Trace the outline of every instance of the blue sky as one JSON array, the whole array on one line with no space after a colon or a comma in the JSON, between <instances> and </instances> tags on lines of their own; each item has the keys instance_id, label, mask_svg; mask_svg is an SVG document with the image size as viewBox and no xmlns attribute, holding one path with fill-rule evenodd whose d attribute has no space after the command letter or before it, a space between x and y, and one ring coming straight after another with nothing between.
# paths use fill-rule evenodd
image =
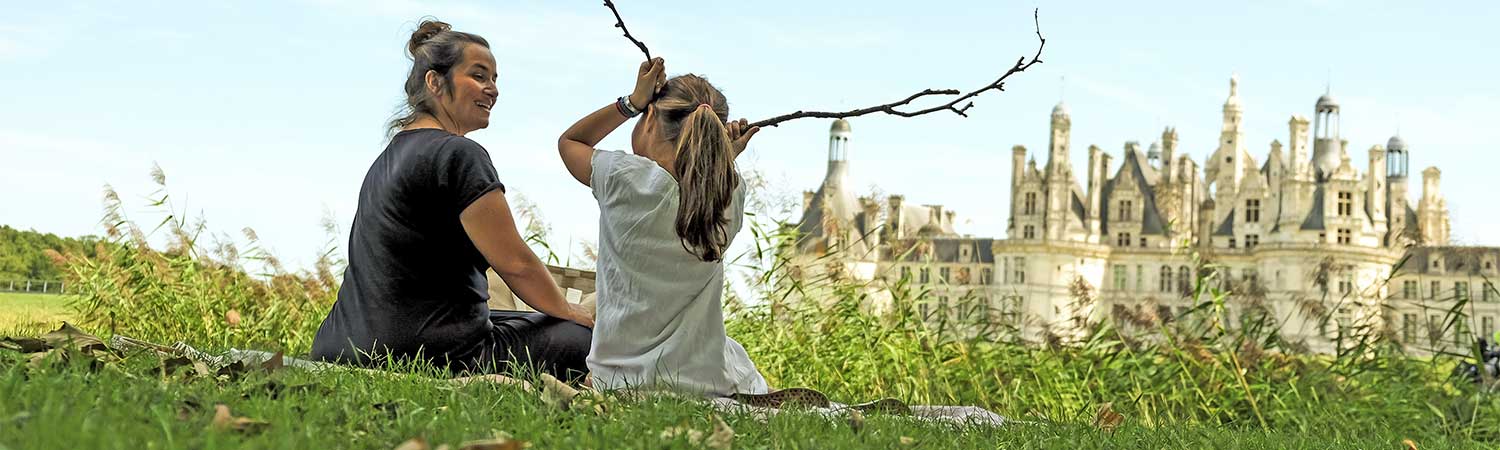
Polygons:
<instances>
[{"instance_id":1,"label":"blue sky","mask_svg":"<svg viewBox=\"0 0 1500 450\"><path fill-rule=\"evenodd\" d=\"M1499 40L1500 2L1360 2L1339 0L1239 2L760 1L747 4L623 1L617 2L633 32L668 61L669 73L704 73L730 97L731 115L754 120L800 109L845 109L894 100L921 89L980 87L1035 47L1030 10L1040 8L1046 62L1014 77L1006 92L984 94L966 119L949 114L910 119L874 117L852 119L852 184L906 195L909 202L945 204L959 213L959 231L981 236L1003 236L1011 145L1045 149L1049 109L1064 98L1073 112L1073 163L1081 167L1090 143L1118 155L1126 140L1150 143L1166 125L1178 128L1183 148L1200 163L1214 148L1230 74L1238 73L1251 151L1262 162L1272 139L1285 140L1291 114L1312 115L1313 102L1328 86L1343 106L1343 129L1357 167L1364 168L1365 151L1399 131L1412 148L1412 172L1440 166L1456 243L1500 245L1500 209L1487 206L1499 160L1490 131L1500 120L1500 61L1487 55ZM597 212L587 189L571 181L556 158L554 139L577 118L628 91L641 54L612 27L613 17L597 0L450 2L312 0L253 2L27 2L5 6L0 29L0 224L67 235L98 234L102 185L112 183L141 218L153 161L165 170L179 207L204 216L215 233L251 227L280 256L298 266L311 261L326 240L318 224L326 209L347 230L362 175L384 146L384 125L400 100L405 41L421 16L430 15L489 38L500 67L500 99L489 128L470 135L490 151L507 186L537 203L553 230L554 248L596 236ZM760 133L742 163L766 172L789 195L815 188L823 175L828 121L800 120ZM623 130L604 145L624 148Z\"/></svg>"}]
</instances>

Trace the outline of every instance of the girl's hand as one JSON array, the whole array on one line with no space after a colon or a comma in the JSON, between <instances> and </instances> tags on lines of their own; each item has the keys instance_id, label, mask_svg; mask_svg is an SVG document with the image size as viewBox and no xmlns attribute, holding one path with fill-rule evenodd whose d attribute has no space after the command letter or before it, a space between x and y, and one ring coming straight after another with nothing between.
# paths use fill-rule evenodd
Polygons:
<instances>
[{"instance_id":1,"label":"girl's hand","mask_svg":"<svg viewBox=\"0 0 1500 450\"><path fill-rule=\"evenodd\" d=\"M736 121L732 121L727 124L728 135L732 142L735 157L741 154L747 147L750 140L760 129L760 127L750 127L747 121L743 118Z\"/></svg>"},{"instance_id":2,"label":"girl's hand","mask_svg":"<svg viewBox=\"0 0 1500 450\"><path fill-rule=\"evenodd\" d=\"M653 101L657 93L666 84L664 61L661 57L657 57L643 62L639 68L635 87L628 99L637 110L642 111Z\"/></svg>"}]
</instances>

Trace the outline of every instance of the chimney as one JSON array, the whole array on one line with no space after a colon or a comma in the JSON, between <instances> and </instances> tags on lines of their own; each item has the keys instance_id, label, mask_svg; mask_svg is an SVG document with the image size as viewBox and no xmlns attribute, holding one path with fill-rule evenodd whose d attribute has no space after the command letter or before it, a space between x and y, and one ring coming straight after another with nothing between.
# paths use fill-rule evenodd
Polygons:
<instances>
[{"instance_id":1,"label":"chimney","mask_svg":"<svg viewBox=\"0 0 1500 450\"><path fill-rule=\"evenodd\" d=\"M886 223L887 227L887 234L892 239L900 239L905 238L903 230L905 226L904 219L904 197L900 195L892 195L888 197L889 210Z\"/></svg>"},{"instance_id":2,"label":"chimney","mask_svg":"<svg viewBox=\"0 0 1500 450\"><path fill-rule=\"evenodd\" d=\"M861 232L869 248L873 249L880 244L880 233L876 232L882 224L878 223L880 205L873 199L869 197L860 197L859 202L862 210L864 221L864 228Z\"/></svg>"},{"instance_id":3,"label":"chimney","mask_svg":"<svg viewBox=\"0 0 1500 450\"><path fill-rule=\"evenodd\" d=\"M1101 165L1104 156L1102 151L1098 146L1090 145L1088 151L1087 207L1086 215L1088 219L1087 228L1090 236L1099 236L1101 229L1101 221L1100 223L1102 185L1107 176L1105 167Z\"/></svg>"}]
</instances>

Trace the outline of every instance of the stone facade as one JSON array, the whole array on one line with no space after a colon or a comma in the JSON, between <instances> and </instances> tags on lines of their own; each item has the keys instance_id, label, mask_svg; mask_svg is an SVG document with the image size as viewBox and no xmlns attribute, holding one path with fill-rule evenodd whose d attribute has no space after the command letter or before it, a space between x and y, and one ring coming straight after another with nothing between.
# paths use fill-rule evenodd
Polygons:
<instances>
[{"instance_id":1,"label":"stone facade","mask_svg":"<svg viewBox=\"0 0 1500 450\"><path fill-rule=\"evenodd\" d=\"M1176 130L1169 127L1144 152L1136 142L1125 142L1117 167L1113 155L1090 145L1086 173L1075 176L1070 158L1071 118L1065 104L1052 109L1046 164L1040 168L1024 146L1013 146L1006 238L961 236L953 231L954 212L937 205L913 205L897 194L884 199L854 196L846 184L851 126L838 119L831 129L829 170L818 191L807 191L794 260L799 271L834 272L857 280L906 279L929 290L938 304L979 302L989 313L963 320L1007 323L1031 340L1076 338L1087 324L1111 317L1123 327L1149 332L1157 322L1175 320L1195 304L1192 291L1202 266L1218 267L1215 285L1234 293L1226 310L1231 321L1271 318L1281 326L1283 336L1313 351L1330 351L1354 329L1375 329L1400 334L1405 343L1439 335L1428 343L1462 342L1477 333L1492 335L1500 312L1500 297L1488 281L1500 248L1449 247L1449 221L1436 167L1423 170L1420 197L1414 206L1408 199L1408 148L1399 136L1369 148L1366 168L1356 167L1340 133L1340 105L1328 94L1316 99L1313 121L1294 115L1289 118L1287 144L1273 139L1263 162L1251 155L1244 135L1237 79L1231 78L1229 95L1222 108L1221 133L1212 155L1201 166L1180 148ZM1474 311L1462 320L1437 320L1456 301L1470 301Z\"/></svg>"}]
</instances>

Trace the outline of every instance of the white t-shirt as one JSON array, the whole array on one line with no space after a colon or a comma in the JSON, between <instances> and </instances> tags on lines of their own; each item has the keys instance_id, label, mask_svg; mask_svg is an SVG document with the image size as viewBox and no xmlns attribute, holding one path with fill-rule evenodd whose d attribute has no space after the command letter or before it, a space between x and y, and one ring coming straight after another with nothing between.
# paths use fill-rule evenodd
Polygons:
<instances>
[{"instance_id":1,"label":"white t-shirt","mask_svg":"<svg viewBox=\"0 0 1500 450\"><path fill-rule=\"evenodd\" d=\"M723 262L705 262L685 249L674 229L679 199L677 181L653 160L624 152L595 150L590 181L600 212L596 289L597 309L591 349L587 362L597 389L660 388L724 397L734 393L767 393L769 388L741 345L726 336L721 303L724 283ZM728 215L727 233L732 238L742 226L744 203L743 182L734 192Z\"/></svg>"}]
</instances>

